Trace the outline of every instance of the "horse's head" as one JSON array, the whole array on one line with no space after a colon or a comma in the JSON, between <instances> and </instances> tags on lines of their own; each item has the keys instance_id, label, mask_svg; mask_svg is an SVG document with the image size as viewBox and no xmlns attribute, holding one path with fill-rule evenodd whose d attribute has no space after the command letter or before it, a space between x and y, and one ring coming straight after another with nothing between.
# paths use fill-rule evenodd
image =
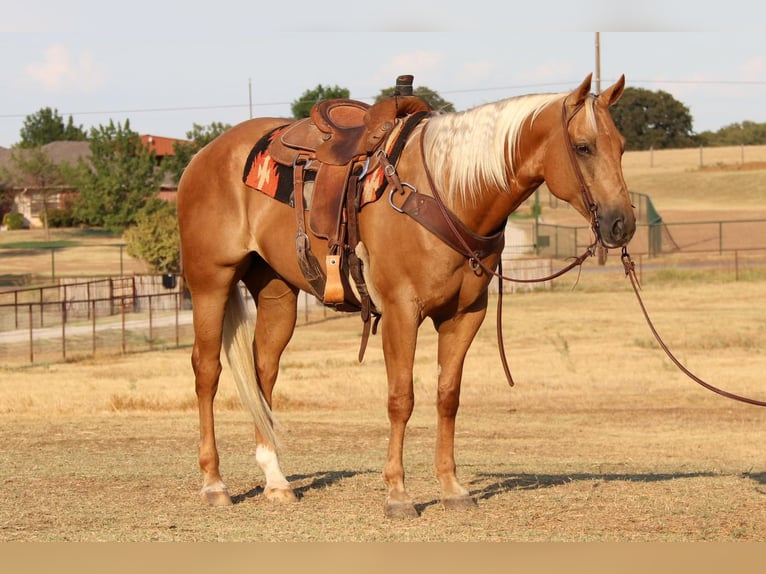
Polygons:
<instances>
[{"instance_id":1,"label":"horse's head","mask_svg":"<svg viewBox=\"0 0 766 574\"><path fill-rule=\"evenodd\" d=\"M544 161L545 180L551 192L556 196L568 202L590 221L606 247L619 247L628 243L635 232L636 222L627 187L623 177L621 160L624 149L624 139L617 129L608 110L622 96L625 80L623 76L613 85L597 96L590 94L591 78L589 74L579 87L565 97L560 108L550 105L546 113L560 116L551 120L559 124L551 129Z\"/></svg>"}]
</instances>

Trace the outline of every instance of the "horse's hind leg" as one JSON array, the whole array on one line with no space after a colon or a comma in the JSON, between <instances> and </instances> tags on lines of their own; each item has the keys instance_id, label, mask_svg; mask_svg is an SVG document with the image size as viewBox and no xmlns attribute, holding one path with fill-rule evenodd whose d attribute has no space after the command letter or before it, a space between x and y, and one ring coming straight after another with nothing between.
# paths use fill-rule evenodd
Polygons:
<instances>
[{"instance_id":1,"label":"horse's hind leg","mask_svg":"<svg viewBox=\"0 0 766 574\"><path fill-rule=\"evenodd\" d=\"M251 271L243 280L253 296L257 307L257 315L253 345L253 352L257 381L267 403L271 408L273 391L277 378L280 358L291 338L296 324L298 290L282 280L269 268L263 263ZM266 482L263 492L266 498L276 501L294 501L296 497L290 485L281 470L277 455L277 448L256 426L256 461L264 474Z\"/></svg>"},{"instance_id":2,"label":"horse's hind leg","mask_svg":"<svg viewBox=\"0 0 766 574\"><path fill-rule=\"evenodd\" d=\"M222 327L229 291L230 278L219 282L216 287L213 281L200 282L199 289L193 289L194 346L192 353L192 364L195 375L195 386L198 403L200 428L199 463L203 475L202 498L212 506L223 506L233 504L220 474L219 457L215 439L213 405L214 399L217 392L221 367L220 356L222 340Z\"/></svg>"}]
</instances>

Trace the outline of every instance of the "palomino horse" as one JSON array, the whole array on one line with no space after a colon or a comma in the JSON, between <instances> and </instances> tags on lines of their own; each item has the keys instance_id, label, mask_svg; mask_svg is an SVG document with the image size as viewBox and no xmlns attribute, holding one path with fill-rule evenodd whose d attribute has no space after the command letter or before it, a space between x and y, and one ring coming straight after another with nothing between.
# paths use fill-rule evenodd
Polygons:
<instances>
[{"instance_id":1,"label":"palomino horse","mask_svg":"<svg viewBox=\"0 0 766 574\"><path fill-rule=\"evenodd\" d=\"M192 355L200 422L199 463L203 474L202 498L212 505L229 505L232 501L221 476L215 437L213 404L221 372L220 351L224 346L243 400L254 416L256 431L256 460L265 475L264 496L274 500L295 500L295 495L281 470L270 405L281 356L295 329L298 291L312 289L301 270L295 249L296 209L249 188L242 181L243 167L255 141L289 120L272 118L249 120L230 129L200 151L188 165L179 186L177 202L185 278L192 295L195 339ZM598 240L609 249L627 244L635 230L635 219L620 165L624 142L608 111L623 93L624 77L597 96L590 93L590 75L572 93L527 95L490 103L460 113L431 113L410 132L394 171L409 193L441 197L444 205L472 232L485 237L502 230L508 217L543 181L557 198L567 201L590 222ZM470 508L476 503L455 475L454 436L464 358L484 318L488 302L488 284L501 256L502 242L482 256L481 265L396 208L396 201L383 199L366 204L358 214L364 277L372 302L382 318L382 340L388 384L389 445L382 476L388 488L385 515L396 517L418 516L406 489L403 456L405 428L413 410L413 364L419 327L429 317L438 333L438 383L435 470L446 509ZM253 340L237 282L242 281L254 298L257 310ZM324 263L328 243L312 236L311 248Z\"/></svg>"}]
</instances>

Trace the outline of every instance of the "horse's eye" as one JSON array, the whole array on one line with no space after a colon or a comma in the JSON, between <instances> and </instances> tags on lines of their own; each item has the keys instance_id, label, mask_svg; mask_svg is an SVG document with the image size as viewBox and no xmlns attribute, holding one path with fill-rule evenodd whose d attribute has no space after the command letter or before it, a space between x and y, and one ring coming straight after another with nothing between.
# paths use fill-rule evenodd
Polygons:
<instances>
[{"instance_id":1,"label":"horse's eye","mask_svg":"<svg viewBox=\"0 0 766 574\"><path fill-rule=\"evenodd\" d=\"M575 151L579 154L584 155L588 155L591 153L591 149L589 145L585 143L579 143L574 145L575 149Z\"/></svg>"}]
</instances>

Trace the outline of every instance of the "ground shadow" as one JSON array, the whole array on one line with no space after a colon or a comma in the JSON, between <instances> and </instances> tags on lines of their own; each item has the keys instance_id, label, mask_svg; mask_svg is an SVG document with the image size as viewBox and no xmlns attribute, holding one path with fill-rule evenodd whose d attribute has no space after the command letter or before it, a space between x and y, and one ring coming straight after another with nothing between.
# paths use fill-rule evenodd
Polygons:
<instances>
[{"instance_id":1,"label":"ground shadow","mask_svg":"<svg viewBox=\"0 0 766 574\"><path fill-rule=\"evenodd\" d=\"M747 472L742 474L742 477L750 479L762 485L766 485L766 470L761 472Z\"/></svg>"},{"instance_id":2,"label":"ground shadow","mask_svg":"<svg viewBox=\"0 0 766 574\"><path fill-rule=\"evenodd\" d=\"M479 473L474 479L470 481L469 486L482 484L489 480L488 484L470 490L469 494L476 500L486 500L515 490L535 490L560 486L574 482L583 481L619 481L645 483L683 479L718 476L712 472L693 472L691 473L607 474L591 473L549 474ZM440 500L436 499L416 505L416 510L421 514L427 507L439 504ZM761 480L766 481L766 473L762 473Z\"/></svg>"},{"instance_id":3,"label":"ground shadow","mask_svg":"<svg viewBox=\"0 0 766 574\"><path fill-rule=\"evenodd\" d=\"M360 475L375 473L373 470L362 470L358 471L344 470L337 471L319 471L314 473L288 476L287 478L293 487L296 498L301 499L308 491L326 488L335 484L345 479ZM238 504L247 500L263 494L264 486L259 486L241 494L232 496L232 503ZM311 481L306 484L300 484L307 480Z\"/></svg>"},{"instance_id":4,"label":"ground shadow","mask_svg":"<svg viewBox=\"0 0 766 574\"><path fill-rule=\"evenodd\" d=\"M574 482L600 481L607 482L617 481L641 483L647 483L686 479L715 477L720 475L714 472L691 472L687 473L587 473L549 474L478 473L468 484L473 487L468 494L476 500L486 500L510 492L520 490L536 490L561 486ZM308 474L292 475L287 478L294 487L295 496L300 500L307 492L329 487L345 479L367 474L377 474L376 470L354 470L320 471ZM259 486L246 492L232 497L233 504L237 504L263 494L263 486ZM766 471L742 473L742 477L752 480L762 485L766 485ZM427 508L442 503L438 498L414 505L419 515Z\"/></svg>"},{"instance_id":5,"label":"ground shadow","mask_svg":"<svg viewBox=\"0 0 766 574\"><path fill-rule=\"evenodd\" d=\"M499 479L476 490L471 491L471 495L481 501L514 490L534 490L559 486L580 481L600 481L607 482L616 481L646 483L695 478L717 476L712 472L692 472L690 473L650 473L646 474L630 473L610 473L606 474L596 473L548 474L506 474L502 473L480 474L471 484L482 482L486 479Z\"/></svg>"}]
</instances>

